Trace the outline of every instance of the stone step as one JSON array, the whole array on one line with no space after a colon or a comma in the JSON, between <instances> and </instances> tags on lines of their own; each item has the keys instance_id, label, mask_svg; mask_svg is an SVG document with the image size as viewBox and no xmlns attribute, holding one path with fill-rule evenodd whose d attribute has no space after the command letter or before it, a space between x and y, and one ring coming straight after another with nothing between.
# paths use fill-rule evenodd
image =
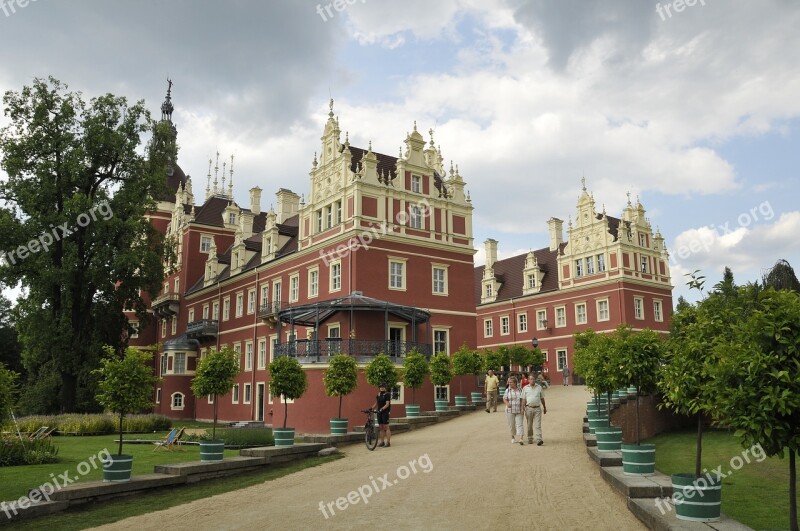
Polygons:
<instances>
[{"instance_id":1,"label":"stone step","mask_svg":"<svg viewBox=\"0 0 800 531\"><path fill-rule=\"evenodd\" d=\"M627 503L628 509L651 530L660 531L709 531L713 530L726 531L753 531L751 528L722 514L720 521L707 523L678 520L674 511L674 506L670 498L628 498Z\"/></svg>"},{"instance_id":2,"label":"stone step","mask_svg":"<svg viewBox=\"0 0 800 531\"><path fill-rule=\"evenodd\" d=\"M615 489L628 498L647 498L668 497L672 495L672 486L670 477L660 473L645 477L641 476L637 476L625 475L622 465L614 467L605 467L601 468L601 475L605 481L612 485Z\"/></svg>"},{"instance_id":3,"label":"stone step","mask_svg":"<svg viewBox=\"0 0 800 531\"><path fill-rule=\"evenodd\" d=\"M602 467L622 467L622 455L620 451L606 451L600 452L596 446L587 446L587 452L592 459Z\"/></svg>"},{"instance_id":4,"label":"stone step","mask_svg":"<svg viewBox=\"0 0 800 531\"><path fill-rule=\"evenodd\" d=\"M583 436L585 443L587 447L596 447L597 443L595 434L585 433L584 432Z\"/></svg>"}]
</instances>

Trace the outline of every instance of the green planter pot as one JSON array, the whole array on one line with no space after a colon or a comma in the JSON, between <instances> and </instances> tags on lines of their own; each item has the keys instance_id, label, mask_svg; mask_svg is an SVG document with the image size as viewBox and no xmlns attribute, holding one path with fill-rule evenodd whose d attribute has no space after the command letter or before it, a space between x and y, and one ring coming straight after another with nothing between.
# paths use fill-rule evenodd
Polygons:
<instances>
[{"instance_id":1,"label":"green planter pot","mask_svg":"<svg viewBox=\"0 0 800 531\"><path fill-rule=\"evenodd\" d=\"M273 434L276 447L282 447L293 446L294 444L295 428L273 428Z\"/></svg>"},{"instance_id":2,"label":"green planter pot","mask_svg":"<svg viewBox=\"0 0 800 531\"><path fill-rule=\"evenodd\" d=\"M215 461L222 461L224 457L224 440L213 439L211 440L201 440L200 445L200 460L204 462Z\"/></svg>"},{"instance_id":3,"label":"green planter pot","mask_svg":"<svg viewBox=\"0 0 800 531\"><path fill-rule=\"evenodd\" d=\"M677 518L685 521L710 522L719 521L721 512L721 481L710 479L708 475L695 479L694 475L689 473L672 474L673 499Z\"/></svg>"},{"instance_id":4,"label":"green planter pot","mask_svg":"<svg viewBox=\"0 0 800 531\"><path fill-rule=\"evenodd\" d=\"M622 427L610 426L608 427L603 427L595 429L595 433L597 440L597 447L598 451L618 451L621 449L622 433Z\"/></svg>"},{"instance_id":5,"label":"green planter pot","mask_svg":"<svg viewBox=\"0 0 800 531\"><path fill-rule=\"evenodd\" d=\"M347 434L349 422L347 418L330 418L331 435L343 435Z\"/></svg>"},{"instance_id":6,"label":"green planter pot","mask_svg":"<svg viewBox=\"0 0 800 531\"><path fill-rule=\"evenodd\" d=\"M122 455L112 455L103 460L103 482L125 482L130 481L133 461L133 456L124 454Z\"/></svg>"},{"instance_id":7,"label":"green planter pot","mask_svg":"<svg viewBox=\"0 0 800 531\"><path fill-rule=\"evenodd\" d=\"M601 417L608 417L608 412L606 406L601 406L601 410L593 409L587 409L587 415L589 419Z\"/></svg>"},{"instance_id":8,"label":"green planter pot","mask_svg":"<svg viewBox=\"0 0 800 531\"><path fill-rule=\"evenodd\" d=\"M467 397L463 395L456 395L454 398L456 407L457 406L466 406L467 404Z\"/></svg>"},{"instance_id":9,"label":"green planter pot","mask_svg":"<svg viewBox=\"0 0 800 531\"><path fill-rule=\"evenodd\" d=\"M611 399L614 400L619 400L619 395L620 397L619 390L614 390L616 391L613 391Z\"/></svg>"},{"instance_id":10,"label":"green planter pot","mask_svg":"<svg viewBox=\"0 0 800 531\"><path fill-rule=\"evenodd\" d=\"M589 418L589 433L596 434L596 430L599 428L608 428L610 426L608 417L600 417L596 418Z\"/></svg>"},{"instance_id":11,"label":"green planter pot","mask_svg":"<svg viewBox=\"0 0 800 531\"><path fill-rule=\"evenodd\" d=\"M475 403L483 399L483 396L481 392L471 392L471 400L474 404Z\"/></svg>"},{"instance_id":12,"label":"green planter pot","mask_svg":"<svg viewBox=\"0 0 800 531\"><path fill-rule=\"evenodd\" d=\"M633 386L627 388L627 392L629 395L633 395L635 396L637 392L637 390L635 386Z\"/></svg>"},{"instance_id":13,"label":"green planter pot","mask_svg":"<svg viewBox=\"0 0 800 531\"><path fill-rule=\"evenodd\" d=\"M419 417L420 415L420 405L411 405L409 404L405 406L405 411L406 417Z\"/></svg>"},{"instance_id":14,"label":"green planter pot","mask_svg":"<svg viewBox=\"0 0 800 531\"><path fill-rule=\"evenodd\" d=\"M655 474L655 444L644 443L639 445L633 444L621 444L623 470L625 475L640 476L650 476Z\"/></svg>"},{"instance_id":15,"label":"green planter pot","mask_svg":"<svg viewBox=\"0 0 800 531\"><path fill-rule=\"evenodd\" d=\"M446 400L435 400L435 411L447 411L448 409L448 401Z\"/></svg>"}]
</instances>

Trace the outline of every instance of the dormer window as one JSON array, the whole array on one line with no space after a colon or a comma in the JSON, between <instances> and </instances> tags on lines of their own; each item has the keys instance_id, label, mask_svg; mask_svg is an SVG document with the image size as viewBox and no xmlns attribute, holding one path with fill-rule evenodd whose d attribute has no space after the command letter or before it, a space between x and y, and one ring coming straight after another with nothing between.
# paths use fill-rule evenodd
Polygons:
<instances>
[{"instance_id":1,"label":"dormer window","mask_svg":"<svg viewBox=\"0 0 800 531\"><path fill-rule=\"evenodd\" d=\"M228 223L232 225L235 225L236 223L236 214L234 213L229 213Z\"/></svg>"},{"instance_id":2,"label":"dormer window","mask_svg":"<svg viewBox=\"0 0 800 531\"><path fill-rule=\"evenodd\" d=\"M421 176L417 175L412 175L411 178L411 191L415 193L421 193L422 189L421 180Z\"/></svg>"},{"instance_id":3,"label":"dormer window","mask_svg":"<svg viewBox=\"0 0 800 531\"><path fill-rule=\"evenodd\" d=\"M210 236L201 236L200 247L200 251L206 253L210 251L212 239Z\"/></svg>"},{"instance_id":4,"label":"dormer window","mask_svg":"<svg viewBox=\"0 0 800 531\"><path fill-rule=\"evenodd\" d=\"M485 287L485 297L487 298L491 298L493 295L493 287L491 284L487 284Z\"/></svg>"},{"instance_id":5,"label":"dormer window","mask_svg":"<svg viewBox=\"0 0 800 531\"><path fill-rule=\"evenodd\" d=\"M647 238L645 234L643 233L639 233L639 242L640 246L645 247L647 247Z\"/></svg>"},{"instance_id":6,"label":"dormer window","mask_svg":"<svg viewBox=\"0 0 800 531\"><path fill-rule=\"evenodd\" d=\"M527 275L527 285L528 289L534 289L536 286L536 278L535 274L532 273Z\"/></svg>"}]
</instances>

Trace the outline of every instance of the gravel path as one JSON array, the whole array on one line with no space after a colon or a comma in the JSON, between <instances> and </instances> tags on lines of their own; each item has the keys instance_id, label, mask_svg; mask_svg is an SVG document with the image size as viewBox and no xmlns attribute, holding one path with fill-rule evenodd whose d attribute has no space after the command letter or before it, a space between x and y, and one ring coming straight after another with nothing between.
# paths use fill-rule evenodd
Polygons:
<instances>
[{"instance_id":1,"label":"gravel path","mask_svg":"<svg viewBox=\"0 0 800 531\"><path fill-rule=\"evenodd\" d=\"M344 447L347 458L252 487L125 520L97 529L136 530L297 529L367 529L382 526L393 529L507 529L511 528L568 530L577 529L613 530L635 530L646 529L625 507L625 499L603 481L594 462L587 456L579 427L588 396L585 387L555 387L546 392L548 412L543 421L544 447L511 445L504 413L478 411L447 422L394 437L392 447L369 452L362 444ZM322 501L326 514L319 508Z\"/></svg>"}]
</instances>

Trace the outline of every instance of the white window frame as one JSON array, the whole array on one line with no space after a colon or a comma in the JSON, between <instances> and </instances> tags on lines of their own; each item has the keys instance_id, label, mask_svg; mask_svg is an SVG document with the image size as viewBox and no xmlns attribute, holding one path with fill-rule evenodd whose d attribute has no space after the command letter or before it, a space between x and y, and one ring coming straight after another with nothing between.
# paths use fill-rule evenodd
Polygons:
<instances>
[{"instance_id":1,"label":"white window frame","mask_svg":"<svg viewBox=\"0 0 800 531\"><path fill-rule=\"evenodd\" d=\"M402 382L398 382L393 388L389 390L391 394L391 400L392 404L405 404L404 395L404 386Z\"/></svg>"},{"instance_id":2,"label":"white window frame","mask_svg":"<svg viewBox=\"0 0 800 531\"><path fill-rule=\"evenodd\" d=\"M172 335L176 335L177 331L177 320L178 322L177 316L172 316L171 319L171 333Z\"/></svg>"},{"instance_id":3,"label":"white window frame","mask_svg":"<svg viewBox=\"0 0 800 531\"><path fill-rule=\"evenodd\" d=\"M528 331L527 312L517 314L517 328L518 332L523 333Z\"/></svg>"},{"instance_id":4,"label":"white window frame","mask_svg":"<svg viewBox=\"0 0 800 531\"><path fill-rule=\"evenodd\" d=\"M445 328L433 328L432 333L433 341L434 353L443 352L449 355L450 353L450 337L449 330ZM444 344L445 347L444 350L437 350L436 346L437 342L436 337L437 333L445 335Z\"/></svg>"},{"instance_id":5,"label":"white window frame","mask_svg":"<svg viewBox=\"0 0 800 531\"><path fill-rule=\"evenodd\" d=\"M245 342L245 371L249 372L253 370L254 347L252 339Z\"/></svg>"},{"instance_id":6,"label":"white window frame","mask_svg":"<svg viewBox=\"0 0 800 531\"><path fill-rule=\"evenodd\" d=\"M500 336L510 335L510 318L507 314L503 316L500 316Z\"/></svg>"},{"instance_id":7,"label":"white window frame","mask_svg":"<svg viewBox=\"0 0 800 531\"><path fill-rule=\"evenodd\" d=\"M562 305L562 306L555 307L555 328L562 328L567 326L566 311L566 307Z\"/></svg>"},{"instance_id":8,"label":"white window frame","mask_svg":"<svg viewBox=\"0 0 800 531\"><path fill-rule=\"evenodd\" d=\"M138 339L139 335L139 322L138 320L134 320L129 322L129 326L130 326L132 330L130 334L129 339Z\"/></svg>"},{"instance_id":9,"label":"white window frame","mask_svg":"<svg viewBox=\"0 0 800 531\"><path fill-rule=\"evenodd\" d=\"M186 374L187 370L187 356L185 352L177 352L173 354L173 366L172 373L177 375L182 374ZM178 370L179 366L178 361L180 358L182 361L181 368L183 369L180 371Z\"/></svg>"},{"instance_id":10,"label":"white window frame","mask_svg":"<svg viewBox=\"0 0 800 531\"><path fill-rule=\"evenodd\" d=\"M610 320L610 306L609 299L599 299L596 301L597 319L598 322L604 322ZM601 303L605 303L605 312L601 307ZM605 316L602 315L605 313Z\"/></svg>"},{"instance_id":11,"label":"white window frame","mask_svg":"<svg viewBox=\"0 0 800 531\"><path fill-rule=\"evenodd\" d=\"M556 349L556 367L559 372L563 371L565 365L569 366L568 365L567 348ZM563 354L563 364L562 361L561 354Z\"/></svg>"},{"instance_id":12,"label":"white window frame","mask_svg":"<svg viewBox=\"0 0 800 531\"><path fill-rule=\"evenodd\" d=\"M300 289L299 280L299 273L294 273L289 276L289 302L297 302L299 299L299 293Z\"/></svg>"},{"instance_id":13,"label":"white window frame","mask_svg":"<svg viewBox=\"0 0 800 531\"><path fill-rule=\"evenodd\" d=\"M180 392L176 392L171 395L170 400L170 406L171 410L176 411L180 411L184 410L185 406L185 395ZM180 404L176 406L176 398L180 397L179 398Z\"/></svg>"},{"instance_id":14,"label":"white window frame","mask_svg":"<svg viewBox=\"0 0 800 531\"><path fill-rule=\"evenodd\" d=\"M435 295L448 295L449 288L448 285L448 266L439 264L432 264L432 293ZM436 279L437 272L441 273L441 279Z\"/></svg>"},{"instance_id":15,"label":"white window frame","mask_svg":"<svg viewBox=\"0 0 800 531\"><path fill-rule=\"evenodd\" d=\"M338 261L331 262L329 268L329 292L336 292L341 291L342 287L342 266L341 261L337 260Z\"/></svg>"},{"instance_id":16,"label":"white window frame","mask_svg":"<svg viewBox=\"0 0 800 531\"><path fill-rule=\"evenodd\" d=\"M537 330L545 330L544 321L547 320L547 314L546 309L536 310L536 322Z\"/></svg>"},{"instance_id":17,"label":"white window frame","mask_svg":"<svg viewBox=\"0 0 800 531\"><path fill-rule=\"evenodd\" d=\"M200 253L208 253L210 252L213 240L213 237L209 235L200 235Z\"/></svg>"},{"instance_id":18,"label":"white window frame","mask_svg":"<svg viewBox=\"0 0 800 531\"><path fill-rule=\"evenodd\" d=\"M256 307L256 290L257 289L253 288L248 289L247 312L249 314L255 313Z\"/></svg>"},{"instance_id":19,"label":"white window frame","mask_svg":"<svg viewBox=\"0 0 800 531\"><path fill-rule=\"evenodd\" d=\"M586 302L576 302L575 305L575 321L576 325L588 324L588 310ZM580 309L583 308L582 319Z\"/></svg>"},{"instance_id":20,"label":"white window frame","mask_svg":"<svg viewBox=\"0 0 800 531\"><path fill-rule=\"evenodd\" d=\"M244 293L239 291L236 295L236 303L235 314L236 318L242 317L244 313Z\"/></svg>"},{"instance_id":21,"label":"white window frame","mask_svg":"<svg viewBox=\"0 0 800 531\"><path fill-rule=\"evenodd\" d=\"M633 300L634 302L634 315L635 319L640 320L644 320L644 301L643 297L635 296Z\"/></svg>"},{"instance_id":22,"label":"white window frame","mask_svg":"<svg viewBox=\"0 0 800 531\"><path fill-rule=\"evenodd\" d=\"M161 318L161 336L162 338L166 338L166 319Z\"/></svg>"},{"instance_id":23,"label":"white window frame","mask_svg":"<svg viewBox=\"0 0 800 531\"><path fill-rule=\"evenodd\" d=\"M584 259L580 258L574 261L575 273L575 277L581 277L584 275L583 264L583 260Z\"/></svg>"},{"instance_id":24,"label":"white window frame","mask_svg":"<svg viewBox=\"0 0 800 531\"><path fill-rule=\"evenodd\" d=\"M258 339L258 360L257 369L265 369L267 364L268 355L267 346L267 339L262 337Z\"/></svg>"},{"instance_id":25,"label":"white window frame","mask_svg":"<svg viewBox=\"0 0 800 531\"><path fill-rule=\"evenodd\" d=\"M654 313L654 320L657 322L663 322L663 304L662 300L658 299L653 299Z\"/></svg>"},{"instance_id":26,"label":"white window frame","mask_svg":"<svg viewBox=\"0 0 800 531\"><path fill-rule=\"evenodd\" d=\"M222 317L222 321L228 321L230 318L230 296L227 297L223 299Z\"/></svg>"},{"instance_id":27,"label":"white window frame","mask_svg":"<svg viewBox=\"0 0 800 531\"><path fill-rule=\"evenodd\" d=\"M219 309L219 303L220 302L216 301L213 303L212 320L218 321L219 319L220 314Z\"/></svg>"},{"instance_id":28,"label":"white window frame","mask_svg":"<svg viewBox=\"0 0 800 531\"><path fill-rule=\"evenodd\" d=\"M195 319L195 310L194 308L190 308L188 312L188 313L187 323L190 323L194 321Z\"/></svg>"},{"instance_id":29,"label":"white window frame","mask_svg":"<svg viewBox=\"0 0 800 531\"><path fill-rule=\"evenodd\" d=\"M261 286L260 295L260 306L266 306L269 302L269 283L267 282Z\"/></svg>"},{"instance_id":30,"label":"white window frame","mask_svg":"<svg viewBox=\"0 0 800 531\"><path fill-rule=\"evenodd\" d=\"M242 404L251 404L252 398L252 383L245 383L243 389Z\"/></svg>"},{"instance_id":31,"label":"white window frame","mask_svg":"<svg viewBox=\"0 0 800 531\"><path fill-rule=\"evenodd\" d=\"M589 256L585 258L586 271L586 275L593 275L595 272L594 262L594 258L593 256Z\"/></svg>"},{"instance_id":32,"label":"white window frame","mask_svg":"<svg viewBox=\"0 0 800 531\"><path fill-rule=\"evenodd\" d=\"M449 403L450 397L450 384L443 386L434 386L434 396L436 400L447 400ZM445 398L439 398L440 394L440 390L445 390Z\"/></svg>"},{"instance_id":33,"label":"white window frame","mask_svg":"<svg viewBox=\"0 0 800 531\"><path fill-rule=\"evenodd\" d=\"M231 390L231 395L232 399L231 400L232 404L238 404L240 399L239 392L239 384L237 383L235 384L234 384Z\"/></svg>"},{"instance_id":34,"label":"white window frame","mask_svg":"<svg viewBox=\"0 0 800 531\"><path fill-rule=\"evenodd\" d=\"M210 319L209 318L209 304L205 304L203 305L202 314L204 320Z\"/></svg>"},{"instance_id":35,"label":"white window frame","mask_svg":"<svg viewBox=\"0 0 800 531\"><path fill-rule=\"evenodd\" d=\"M484 319L484 337L493 337L493 319Z\"/></svg>"},{"instance_id":36,"label":"white window frame","mask_svg":"<svg viewBox=\"0 0 800 531\"><path fill-rule=\"evenodd\" d=\"M413 229L421 230L424 228L423 224L423 220L422 209L417 205L410 205L409 212L409 227Z\"/></svg>"},{"instance_id":37,"label":"white window frame","mask_svg":"<svg viewBox=\"0 0 800 531\"><path fill-rule=\"evenodd\" d=\"M597 262L597 271L598 273L602 273L606 271L605 262L605 255L603 254L598 254L597 256L596 254Z\"/></svg>"},{"instance_id":38,"label":"white window frame","mask_svg":"<svg viewBox=\"0 0 800 531\"><path fill-rule=\"evenodd\" d=\"M275 306L273 310L279 309L279 303L281 302L282 286L282 279L278 279L273 281L272 291L273 291L272 299Z\"/></svg>"},{"instance_id":39,"label":"white window frame","mask_svg":"<svg viewBox=\"0 0 800 531\"><path fill-rule=\"evenodd\" d=\"M314 267L308 270L308 298L314 298L318 297L319 293L319 267Z\"/></svg>"},{"instance_id":40,"label":"white window frame","mask_svg":"<svg viewBox=\"0 0 800 531\"><path fill-rule=\"evenodd\" d=\"M161 388L157 388L156 391L155 403L158 404L162 403L161 402L161 398L162 390Z\"/></svg>"},{"instance_id":41,"label":"white window frame","mask_svg":"<svg viewBox=\"0 0 800 531\"><path fill-rule=\"evenodd\" d=\"M649 259L650 258L645 255L640 255L640 271L643 273L648 274L649 272Z\"/></svg>"},{"instance_id":42,"label":"white window frame","mask_svg":"<svg viewBox=\"0 0 800 531\"><path fill-rule=\"evenodd\" d=\"M413 174L411 176L411 192L418 193L422 193L422 176Z\"/></svg>"},{"instance_id":43,"label":"white window frame","mask_svg":"<svg viewBox=\"0 0 800 531\"><path fill-rule=\"evenodd\" d=\"M388 261L388 289L396 291L406 291L407 259L390 257ZM399 266L399 276L395 270L395 266ZM397 281L399 277L399 285Z\"/></svg>"},{"instance_id":44,"label":"white window frame","mask_svg":"<svg viewBox=\"0 0 800 531\"><path fill-rule=\"evenodd\" d=\"M535 273L528 273L527 276L527 289L535 289L536 287L536 277Z\"/></svg>"}]
</instances>

